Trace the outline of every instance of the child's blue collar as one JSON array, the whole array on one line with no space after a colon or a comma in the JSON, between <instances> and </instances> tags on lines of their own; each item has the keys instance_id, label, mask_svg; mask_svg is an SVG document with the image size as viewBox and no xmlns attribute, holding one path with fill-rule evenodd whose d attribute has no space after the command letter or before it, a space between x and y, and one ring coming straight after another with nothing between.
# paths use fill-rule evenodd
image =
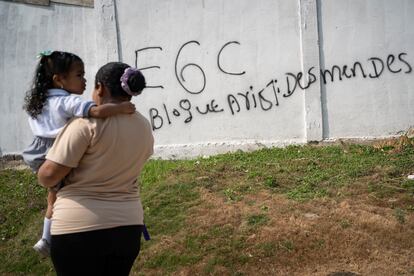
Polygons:
<instances>
[{"instance_id":1,"label":"child's blue collar","mask_svg":"<svg viewBox=\"0 0 414 276\"><path fill-rule=\"evenodd\" d=\"M71 94L65 90L56 88L52 88L54 89L49 89L47 90L48 96L67 96Z\"/></svg>"}]
</instances>

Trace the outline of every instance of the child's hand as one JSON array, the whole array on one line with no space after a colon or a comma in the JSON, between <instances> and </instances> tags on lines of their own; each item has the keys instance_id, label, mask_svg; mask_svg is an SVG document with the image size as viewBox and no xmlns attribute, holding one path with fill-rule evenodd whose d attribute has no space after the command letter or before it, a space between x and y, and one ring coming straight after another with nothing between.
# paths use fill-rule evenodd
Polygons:
<instances>
[{"instance_id":1,"label":"child's hand","mask_svg":"<svg viewBox=\"0 0 414 276\"><path fill-rule=\"evenodd\" d=\"M128 101L127 101L120 103L121 108L122 112L122 113L127 114L131 114L135 112L136 110L136 108L134 104Z\"/></svg>"}]
</instances>

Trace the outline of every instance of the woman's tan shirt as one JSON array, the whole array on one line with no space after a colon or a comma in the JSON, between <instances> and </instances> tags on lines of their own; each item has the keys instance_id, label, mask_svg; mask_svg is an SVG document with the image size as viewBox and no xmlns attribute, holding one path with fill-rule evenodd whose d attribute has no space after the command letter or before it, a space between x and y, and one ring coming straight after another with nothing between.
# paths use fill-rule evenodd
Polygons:
<instances>
[{"instance_id":1,"label":"woman's tan shirt","mask_svg":"<svg viewBox=\"0 0 414 276\"><path fill-rule=\"evenodd\" d=\"M54 205L51 231L52 235L56 235L96 230L128 225L143 225L143 211L139 193L138 178L145 162L152 155L154 142L150 124L140 113L129 115L120 115L109 117L105 119L83 118L77 118L68 123L59 135L46 157L47 159L62 165L73 168L64 181L64 187L58 192L56 201Z\"/></svg>"}]
</instances>

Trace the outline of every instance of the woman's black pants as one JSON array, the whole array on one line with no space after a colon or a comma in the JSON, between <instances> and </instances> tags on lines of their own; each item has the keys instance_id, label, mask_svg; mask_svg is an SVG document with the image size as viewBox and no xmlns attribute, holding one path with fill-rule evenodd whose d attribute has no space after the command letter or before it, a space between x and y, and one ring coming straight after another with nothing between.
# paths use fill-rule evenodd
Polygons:
<instances>
[{"instance_id":1,"label":"woman's black pants","mask_svg":"<svg viewBox=\"0 0 414 276\"><path fill-rule=\"evenodd\" d=\"M60 235L52 235L51 244L51 256L57 275L61 276L84 275L128 275L134 262L140 251L140 243L143 225L132 225L100 230Z\"/></svg>"}]
</instances>

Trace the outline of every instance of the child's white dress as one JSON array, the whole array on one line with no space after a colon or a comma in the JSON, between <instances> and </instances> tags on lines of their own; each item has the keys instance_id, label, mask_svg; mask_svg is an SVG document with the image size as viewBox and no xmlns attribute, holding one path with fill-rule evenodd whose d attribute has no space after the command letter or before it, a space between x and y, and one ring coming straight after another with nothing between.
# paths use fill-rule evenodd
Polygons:
<instances>
[{"instance_id":1,"label":"child's white dress","mask_svg":"<svg viewBox=\"0 0 414 276\"><path fill-rule=\"evenodd\" d=\"M96 102L83 100L81 97L72 95L68 92L62 89L51 89L47 90L48 96L43 108L42 113L38 115L35 119L29 117L29 124L34 137L33 141L28 148L23 151L22 155L25 162L36 173L45 160L45 157L48 151L51 147L57 135L69 120L75 117L88 117L89 111L91 107L96 106Z\"/></svg>"}]
</instances>

